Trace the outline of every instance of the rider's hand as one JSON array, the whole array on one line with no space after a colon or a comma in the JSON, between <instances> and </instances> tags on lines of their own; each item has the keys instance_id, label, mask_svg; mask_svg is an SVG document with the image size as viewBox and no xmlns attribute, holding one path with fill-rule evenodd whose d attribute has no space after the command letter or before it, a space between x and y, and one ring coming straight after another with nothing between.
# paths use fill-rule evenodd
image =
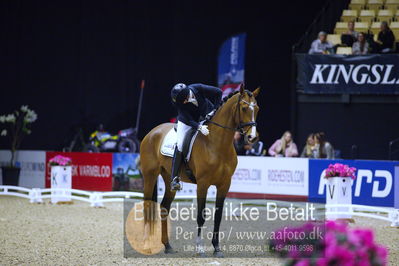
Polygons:
<instances>
[{"instance_id":1,"label":"rider's hand","mask_svg":"<svg viewBox=\"0 0 399 266\"><path fill-rule=\"evenodd\" d=\"M202 134L206 136L209 135L209 130L207 125L200 125L198 128L198 129Z\"/></svg>"}]
</instances>

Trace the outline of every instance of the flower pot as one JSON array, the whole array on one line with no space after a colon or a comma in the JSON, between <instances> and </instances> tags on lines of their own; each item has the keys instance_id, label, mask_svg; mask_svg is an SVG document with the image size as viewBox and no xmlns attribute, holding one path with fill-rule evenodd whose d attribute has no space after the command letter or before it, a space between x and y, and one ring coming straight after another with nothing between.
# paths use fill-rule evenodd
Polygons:
<instances>
[{"instance_id":1,"label":"flower pot","mask_svg":"<svg viewBox=\"0 0 399 266\"><path fill-rule=\"evenodd\" d=\"M326 186L326 205L327 211L332 212L350 212L351 208L349 207L328 207L329 204L352 204L352 191L351 184L352 179L349 177L331 177L327 179ZM334 214L332 215L327 215L327 220L346 219L351 219L353 215L347 214Z\"/></svg>"},{"instance_id":2,"label":"flower pot","mask_svg":"<svg viewBox=\"0 0 399 266\"><path fill-rule=\"evenodd\" d=\"M72 187L72 166L51 166L51 188L58 189L71 189ZM64 202L70 202L71 200L71 191L66 192L68 191L58 190L60 191L52 191L51 194L51 202L53 203Z\"/></svg>"},{"instance_id":3,"label":"flower pot","mask_svg":"<svg viewBox=\"0 0 399 266\"><path fill-rule=\"evenodd\" d=\"M9 167L3 166L2 169L2 184L5 185L18 186L19 184L20 168L14 167Z\"/></svg>"}]
</instances>

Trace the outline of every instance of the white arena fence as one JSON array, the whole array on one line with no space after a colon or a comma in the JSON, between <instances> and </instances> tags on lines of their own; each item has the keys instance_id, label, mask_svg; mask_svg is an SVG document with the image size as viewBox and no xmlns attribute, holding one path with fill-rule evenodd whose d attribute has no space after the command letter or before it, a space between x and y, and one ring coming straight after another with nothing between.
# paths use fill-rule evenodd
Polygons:
<instances>
[{"instance_id":1,"label":"white arena fence","mask_svg":"<svg viewBox=\"0 0 399 266\"><path fill-rule=\"evenodd\" d=\"M74 189L60 189L48 188L44 189L36 188L31 189L17 186L0 186L0 195L22 197L30 200L30 203L42 203L44 199L51 199L51 192L60 192L64 194L57 194L57 196L67 196L74 200L83 201L89 203L93 207L103 207L104 203L113 202L122 202L127 198L142 200L143 198L143 193L139 192L120 191L102 192L92 192ZM399 227L399 209L384 207L376 207L363 205L349 204L330 204L325 206L326 210L326 215L349 215L377 219L390 222L392 226ZM176 195L175 199L180 200L190 200L194 201L197 197L190 195ZM258 203L260 206L264 205L264 201L259 200ZM240 202L245 202L245 199L239 199ZM339 209L340 210L344 209L347 211L335 211ZM254 204L253 199L249 203Z\"/></svg>"},{"instance_id":2,"label":"white arena fence","mask_svg":"<svg viewBox=\"0 0 399 266\"><path fill-rule=\"evenodd\" d=\"M89 203L93 207L103 207L104 203L111 202L123 202L127 198L136 199L142 200L144 196L142 192L119 191L101 192L92 192L81 190L74 189L52 188L40 189L42 188L32 188L32 189L16 186L0 186L0 195L13 196L25 198L29 199L31 203L42 203L44 199L50 199L52 195L50 194L53 192L61 192L61 194L57 193L57 197L69 197L74 200L83 201ZM194 196L187 196L189 195L181 196L176 195L175 199L184 200L193 200L197 198Z\"/></svg>"}]
</instances>

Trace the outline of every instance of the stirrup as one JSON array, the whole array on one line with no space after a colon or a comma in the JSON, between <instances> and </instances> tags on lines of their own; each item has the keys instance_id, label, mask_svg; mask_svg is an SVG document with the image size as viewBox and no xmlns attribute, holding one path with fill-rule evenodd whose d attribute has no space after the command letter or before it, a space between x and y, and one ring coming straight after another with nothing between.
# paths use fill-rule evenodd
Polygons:
<instances>
[{"instance_id":1,"label":"stirrup","mask_svg":"<svg viewBox=\"0 0 399 266\"><path fill-rule=\"evenodd\" d=\"M178 191L182 190L182 186L180 182L180 178L177 176L175 177L174 177L171 183L171 191Z\"/></svg>"}]
</instances>

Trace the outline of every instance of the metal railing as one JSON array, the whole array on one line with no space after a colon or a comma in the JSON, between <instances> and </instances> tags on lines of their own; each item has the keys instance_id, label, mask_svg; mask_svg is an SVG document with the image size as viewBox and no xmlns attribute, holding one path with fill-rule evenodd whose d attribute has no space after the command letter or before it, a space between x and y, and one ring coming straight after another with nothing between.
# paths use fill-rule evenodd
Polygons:
<instances>
[{"instance_id":1,"label":"metal railing","mask_svg":"<svg viewBox=\"0 0 399 266\"><path fill-rule=\"evenodd\" d=\"M310 47L312 41L317 38L317 34L321 31L325 31L328 33L332 33L336 22L339 22L342 11L348 7L350 0L341 0L343 1L329 0L317 15L313 21L299 40L292 46L292 50L293 54L299 52L307 52Z\"/></svg>"}]
</instances>

